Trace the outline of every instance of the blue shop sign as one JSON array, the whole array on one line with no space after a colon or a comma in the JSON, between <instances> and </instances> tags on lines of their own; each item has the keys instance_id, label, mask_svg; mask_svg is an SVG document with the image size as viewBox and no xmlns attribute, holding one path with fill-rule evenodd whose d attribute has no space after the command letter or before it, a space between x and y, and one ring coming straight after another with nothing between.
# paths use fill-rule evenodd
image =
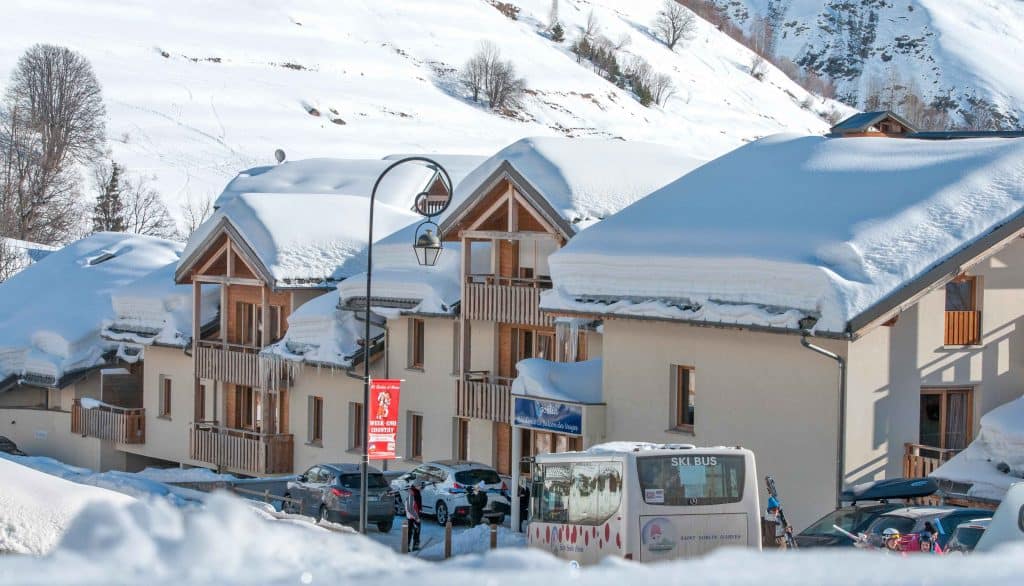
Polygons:
<instances>
[{"instance_id":1,"label":"blue shop sign","mask_svg":"<svg viewBox=\"0 0 1024 586\"><path fill-rule=\"evenodd\" d=\"M514 397L514 426L523 427L569 435L582 435L582 418L583 410L582 406L538 399L519 397Z\"/></svg>"}]
</instances>

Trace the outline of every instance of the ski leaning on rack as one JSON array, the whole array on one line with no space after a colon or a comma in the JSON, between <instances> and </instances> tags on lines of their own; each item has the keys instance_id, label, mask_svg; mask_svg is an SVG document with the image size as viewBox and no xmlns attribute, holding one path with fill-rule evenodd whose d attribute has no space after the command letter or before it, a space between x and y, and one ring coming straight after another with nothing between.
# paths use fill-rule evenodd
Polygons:
<instances>
[{"instance_id":1,"label":"ski leaning on rack","mask_svg":"<svg viewBox=\"0 0 1024 586\"><path fill-rule=\"evenodd\" d=\"M774 497L779 503L779 511L778 513L779 521L782 525L784 529L790 527L787 521L779 498L774 479L770 474L765 479L768 491L771 497ZM786 540L787 546L792 549L798 549L798 546L791 531L784 531L784 535Z\"/></svg>"}]
</instances>

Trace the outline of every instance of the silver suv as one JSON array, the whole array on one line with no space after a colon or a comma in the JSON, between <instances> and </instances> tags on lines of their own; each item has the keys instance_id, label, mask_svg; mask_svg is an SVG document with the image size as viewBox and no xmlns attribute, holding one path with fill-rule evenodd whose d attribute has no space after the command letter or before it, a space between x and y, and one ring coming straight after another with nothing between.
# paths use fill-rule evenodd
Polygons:
<instances>
[{"instance_id":1,"label":"silver suv","mask_svg":"<svg viewBox=\"0 0 1024 586\"><path fill-rule=\"evenodd\" d=\"M416 481L422 481L422 513L434 515L439 525L445 525L449 519L455 521L469 518L470 510L466 493L482 481L488 497L488 502L484 511L484 517L489 523L502 524L510 505L507 486L493 468L477 462L453 460L444 460L425 463L391 481L391 489L397 493L395 505L396 509L404 510L402 498L407 498L409 485Z\"/></svg>"},{"instance_id":2,"label":"silver suv","mask_svg":"<svg viewBox=\"0 0 1024 586\"><path fill-rule=\"evenodd\" d=\"M300 501L290 500L283 505L285 512L312 516L319 522L323 520L355 526L359 522L360 484L360 468L358 464L343 463L339 464L321 464L312 467L295 479L288 482L285 496ZM388 485L382 473L374 467L368 467L368 525L376 525L380 532L387 533L392 529L393 513Z\"/></svg>"}]
</instances>

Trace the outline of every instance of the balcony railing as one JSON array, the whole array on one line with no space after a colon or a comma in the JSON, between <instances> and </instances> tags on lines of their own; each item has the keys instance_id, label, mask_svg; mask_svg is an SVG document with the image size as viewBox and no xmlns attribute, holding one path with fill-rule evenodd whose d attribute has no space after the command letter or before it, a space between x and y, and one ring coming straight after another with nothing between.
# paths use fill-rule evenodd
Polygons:
<instances>
[{"instance_id":1,"label":"balcony railing","mask_svg":"<svg viewBox=\"0 0 1024 586\"><path fill-rule=\"evenodd\" d=\"M457 382L456 393L456 416L490 420L508 424L511 419L511 385L512 379L492 376L485 372L467 372L465 380Z\"/></svg>"},{"instance_id":2,"label":"balcony railing","mask_svg":"<svg viewBox=\"0 0 1024 586\"><path fill-rule=\"evenodd\" d=\"M920 444L906 443L903 466L903 474L905 478L915 478L927 476L944 463L960 452L960 450L939 448Z\"/></svg>"},{"instance_id":3,"label":"balcony railing","mask_svg":"<svg viewBox=\"0 0 1024 586\"><path fill-rule=\"evenodd\" d=\"M213 422L198 422L190 424L190 457L195 460L214 465L226 471L251 475L285 474L293 472L294 439L292 434L267 434L246 430L223 427Z\"/></svg>"},{"instance_id":4,"label":"balcony railing","mask_svg":"<svg viewBox=\"0 0 1024 586\"><path fill-rule=\"evenodd\" d=\"M945 345L974 345L980 343L980 311L945 311Z\"/></svg>"},{"instance_id":5,"label":"balcony railing","mask_svg":"<svg viewBox=\"0 0 1024 586\"><path fill-rule=\"evenodd\" d=\"M79 435L111 441L122 444L145 444L145 410L141 408L123 408L104 404L90 409L83 408L79 399L75 399L72 404L71 417L71 432Z\"/></svg>"},{"instance_id":6,"label":"balcony railing","mask_svg":"<svg viewBox=\"0 0 1024 586\"><path fill-rule=\"evenodd\" d=\"M554 319L539 309L540 294L543 290L551 288L551 280L546 278L532 279L504 277L489 275L467 275L465 298L463 300L463 311L466 318L472 319L551 327Z\"/></svg>"},{"instance_id":7,"label":"balcony railing","mask_svg":"<svg viewBox=\"0 0 1024 586\"><path fill-rule=\"evenodd\" d=\"M251 387L262 387L259 362L259 348L234 344L226 344L215 341L200 341L196 350L196 377L210 379Z\"/></svg>"}]
</instances>

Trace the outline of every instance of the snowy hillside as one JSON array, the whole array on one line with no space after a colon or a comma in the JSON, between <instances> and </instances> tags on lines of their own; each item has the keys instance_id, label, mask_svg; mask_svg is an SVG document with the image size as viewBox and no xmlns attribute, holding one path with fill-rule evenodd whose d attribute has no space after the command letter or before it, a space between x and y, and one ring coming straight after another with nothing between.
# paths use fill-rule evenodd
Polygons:
<instances>
[{"instance_id":1,"label":"snowy hillside","mask_svg":"<svg viewBox=\"0 0 1024 586\"><path fill-rule=\"evenodd\" d=\"M175 214L178 202L216 195L239 170L272 162L274 149L283 148L291 160L312 157L378 157L397 152L444 152L488 155L523 136L544 135L620 137L674 145L705 160L749 141L781 131L821 133L829 125L803 105L808 94L775 69L760 82L749 75L751 53L701 20L694 39L673 53L651 37L649 29L662 0L561 0L559 14L567 38L559 45L545 35L551 0L514 0L519 18L512 21L485 0L420 1L239 0L229 4L181 0L170 5L157 1L6 0L0 4L0 87L5 83L20 54L35 42L66 44L89 57L103 86L108 112L108 134L115 158L133 172L152 176ZM632 94L604 80L569 51L592 9L606 38L630 40L621 57L643 56L657 72L670 75L679 91L662 107L643 107ZM472 102L456 81L456 72L485 39L494 41L526 81L528 91L521 109L508 118ZM826 115L833 106L811 99L809 107Z\"/></svg>"},{"instance_id":2,"label":"snowy hillside","mask_svg":"<svg viewBox=\"0 0 1024 586\"><path fill-rule=\"evenodd\" d=\"M848 103L863 105L863 99L874 89L884 88L896 72L898 85L915 84L928 101L948 96L957 109L988 110L996 125L1005 128L1018 126L1024 115L1024 76L1020 75L1019 61L1024 49L1024 3L1019 0L906 0L898 3L890 0L713 0L747 31L759 27L758 19L767 19L773 34L775 52L837 81L840 98L846 96Z\"/></svg>"}]
</instances>

